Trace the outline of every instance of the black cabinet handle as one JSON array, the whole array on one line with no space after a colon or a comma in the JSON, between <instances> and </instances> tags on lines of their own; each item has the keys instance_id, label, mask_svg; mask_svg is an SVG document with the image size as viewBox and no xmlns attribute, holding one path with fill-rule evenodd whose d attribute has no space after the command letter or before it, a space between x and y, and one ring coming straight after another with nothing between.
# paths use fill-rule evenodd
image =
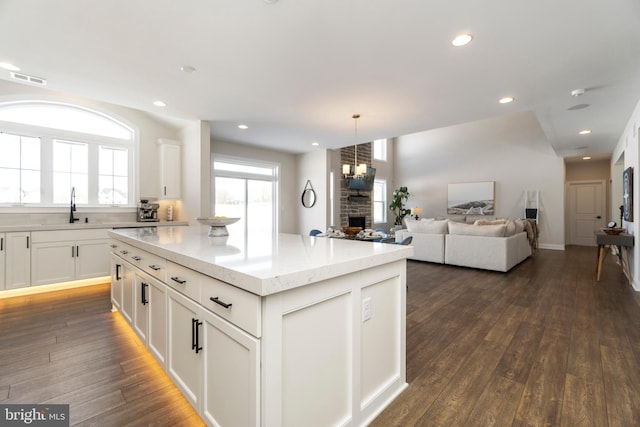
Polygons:
<instances>
[{"instance_id":1,"label":"black cabinet handle","mask_svg":"<svg viewBox=\"0 0 640 427\"><path fill-rule=\"evenodd\" d=\"M180 279L180 278L176 276L177 277L171 277L171 281L172 280L180 284L185 284L186 282L186 280Z\"/></svg>"},{"instance_id":2,"label":"black cabinet handle","mask_svg":"<svg viewBox=\"0 0 640 427\"><path fill-rule=\"evenodd\" d=\"M128 251L126 250L121 250L120 253L124 255L128 254Z\"/></svg>"},{"instance_id":3,"label":"black cabinet handle","mask_svg":"<svg viewBox=\"0 0 640 427\"><path fill-rule=\"evenodd\" d=\"M231 307L232 307L232 303L226 303L222 301L217 297L210 297L210 300L217 304L221 305L222 306L227 309Z\"/></svg>"},{"instance_id":4,"label":"black cabinet handle","mask_svg":"<svg viewBox=\"0 0 640 427\"><path fill-rule=\"evenodd\" d=\"M132 256L131 258L136 261L140 261L141 259L141 257L137 256Z\"/></svg>"},{"instance_id":5,"label":"black cabinet handle","mask_svg":"<svg viewBox=\"0 0 640 427\"><path fill-rule=\"evenodd\" d=\"M141 301L142 305L147 305L149 301L147 299L146 293L146 289L148 286L148 284L144 282L141 282Z\"/></svg>"},{"instance_id":6,"label":"black cabinet handle","mask_svg":"<svg viewBox=\"0 0 640 427\"><path fill-rule=\"evenodd\" d=\"M116 264L116 280L121 280L120 271L121 266L120 264Z\"/></svg>"},{"instance_id":7,"label":"black cabinet handle","mask_svg":"<svg viewBox=\"0 0 640 427\"><path fill-rule=\"evenodd\" d=\"M0 238L0 251L3 251L4 249L4 238Z\"/></svg>"},{"instance_id":8,"label":"black cabinet handle","mask_svg":"<svg viewBox=\"0 0 640 427\"><path fill-rule=\"evenodd\" d=\"M196 353L200 353L198 352L203 349L203 348L199 346L199 327L203 323L198 321L200 320L192 317L192 350L195 350Z\"/></svg>"},{"instance_id":9,"label":"black cabinet handle","mask_svg":"<svg viewBox=\"0 0 640 427\"><path fill-rule=\"evenodd\" d=\"M113 249L117 248L117 245L113 244L112 244L109 246Z\"/></svg>"},{"instance_id":10,"label":"black cabinet handle","mask_svg":"<svg viewBox=\"0 0 640 427\"><path fill-rule=\"evenodd\" d=\"M26 238L26 246L28 250L29 248L29 242L30 238L28 235Z\"/></svg>"},{"instance_id":11,"label":"black cabinet handle","mask_svg":"<svg viewBox=\"0 0 640 427\"><path fill-rule=\"evenodd\" d=\"M156 265L149 265L149 269L150 268L155 271L157 271L161 269L162 268Z\"/></svg>"},{"instance_id":12,"label":"black cabinet handle","mask_svg":"<svg viewBox=\"0 0 640 427\"><path fill-rule=\"evenodd\" d=\"M76 257L79 257L79 245L77 245L76 248Z\"/></svg>"},{"instance_id":13,"label":"black cabinet handle","mask_svg":"<svg viewBox=\"0 0 640 427\"><path fill-rule=\"evenodd\" d=\"M71 254L72 252L72 258L75 257L75 249L72 245L71 250L72 248Z\"/></svg>"}]
</instances>

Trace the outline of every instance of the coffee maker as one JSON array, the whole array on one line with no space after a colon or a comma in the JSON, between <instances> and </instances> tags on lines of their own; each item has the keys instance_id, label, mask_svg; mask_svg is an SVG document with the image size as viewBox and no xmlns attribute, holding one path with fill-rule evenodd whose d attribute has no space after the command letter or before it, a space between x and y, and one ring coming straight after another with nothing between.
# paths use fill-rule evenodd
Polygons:
<instances>
[{"instance_id":1,"label":"coffee maker","mask_svg":"<svg viewBox=\"0 0 640 427\"><path fill-rule=\"evenodd\" d=\"M141 199L138 204L137 211L137 222L158 222L158 212L159 204L155 203L149 203L149 199Z\"/></svg>"}]
</instances>

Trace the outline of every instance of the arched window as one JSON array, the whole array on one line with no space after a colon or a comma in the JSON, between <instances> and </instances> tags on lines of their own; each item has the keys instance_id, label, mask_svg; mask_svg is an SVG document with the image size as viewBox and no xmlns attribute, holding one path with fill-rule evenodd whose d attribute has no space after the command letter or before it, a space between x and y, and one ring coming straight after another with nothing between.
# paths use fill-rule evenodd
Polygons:
<instances>
[{"instance_id":1,"label":"arched window","mask_svg":"<svg viewBox=\"0 0 640 427\"><path fill-rule=\"evenodd\" d=\"M78 106L64 103L47 101L16 101L0 103L0 150L3 154L0 158L0 205L57 205L70 203L72 189L75 189L75 203L93 206L133 205L133 190L135 135L134 130L120 121L103 113Z\"/></svg>"}]
</instances>

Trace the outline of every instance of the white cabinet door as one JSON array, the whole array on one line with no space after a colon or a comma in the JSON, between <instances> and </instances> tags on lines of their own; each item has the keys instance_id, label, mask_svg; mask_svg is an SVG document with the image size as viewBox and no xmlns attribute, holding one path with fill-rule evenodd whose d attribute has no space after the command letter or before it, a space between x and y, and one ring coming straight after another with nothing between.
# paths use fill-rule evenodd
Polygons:
<instances>
[{"instance_id":1,"label":"white cabinet door","mask_svg":"<svg viewBox=\"0 0 640 427\"><path fill-rule=\"evenodd\" d=\"M199 317L199 306L193 301L173 290L168 287L167 291L168 311L168 339L167 372L174 382L198 412L201 408L202 349L201 351L202 321Z\"/></svg>"},{"instance_id":2,"label":"white cabinet door","mask_svg":"<svg viewBox=\"0 0 640 427\"><path fill-rule=\"evenodd\" d=\"M201 317L203 324L203 336L202 345L204 353L203 377L204 381L202 404L202 414L209 425L232 426L255 426L260 425L260 389L259 385L260 371L260 341L207 310L201 309Z\"/></svg>"},{"instance_id":3,"label":"white cabinet door","mask_svg":"<svg viewBox=\"0 0 640 427\"><path fill-rule=\"evenodd\" d=\"M123 261L122 268L122 297L121 312L124 317L130 324L133 322L134 308L134 290L135 278L134 267Z\"/></svg>"},{"instance_id":4,"label":"white cabinet door","mask_svg":"<svg viewBox=\"0 0 640 427\"><path fill-rule=\"evenodd\" d=\"M30 236L30 232L11 232L5 234L6 241L5 276L5 289L12 289L30 286L31 280L31 259Z\"/></svg>"},{"instance_id":5,"label":"white cabinet door","mask_svg":"<svg viewBox=\"0 0 640 427\"><path fill-rule=\"evenodd\" d=\"M158 140L160 155L160 194L162 199L181 199L181 145L177 142L164 139Z\"/></svg>"},{"instance_id":6,"label":"white cabinet door","mask_svg":"<svg viewBox=\"0 0 640 427\"><path fill-rule=\"evenodd\" d=\"M72 281L75 279L75 273L76 247L74 242L70 241L61 241L59 242L33 243L31 253L31 277L33 286Z\"/></svg>"},{"instance_id":7,"label":"white cabinet door","mask_svg":"<svg viewBox=\"0 0 640 427\"><path fill-rule=\"evenodd\" d=\"M97 239L95 240L85 240L76 242L76 252L75 279L80 280L106 276L109 276L109 239Z\"/></svg>"},{"instance_id":8,"label":"white cabinet door","mask_svg":"<svg viewBox=\"0 0 640 427\"><path fill-rule=\"evenodd\" d=\"M5 289L5 271L6 237L4 233L0 233L0 291Z\"/></svg>"},{"instance_id":9,"label":"white cabinet door","mask_svg":"<svg viewBox=\"0 0 640 427\"><path fill-rule=\"evenodd\" d=\"M111 299L113 307L118 310L121 310L122 300L122 276L123 272L122 267L123 263L121 259L115 255L111 254Z\"/></svg>"},{"instance_id":10,"label":"white cabinet door","mask_svg":"<svg viewBox=\"0 0 640 427\"><path fill-rule=\"evenodd\" d=\"M149 311L148 306L149 302L148 297L148 291L150 279L149 276L139 271L136 271L133 289L134 295L133 299L134 303L133 324L134 329L142 341L146 343L147 337Z\"/></svg>"},{"instance_id":11,"label":"white cabinet door","mask_svg":"<svg viewBox=\"0 0 640 427\"><path fill-rule=\"evenodd\" d=\"M148 295L148 302L149 320L147 338L147 346L151 352L162 366L165 366L166 361L167 347L167 286L155 279L150 278L149 285L147 289Z\"/></svg>"}]
</instances>

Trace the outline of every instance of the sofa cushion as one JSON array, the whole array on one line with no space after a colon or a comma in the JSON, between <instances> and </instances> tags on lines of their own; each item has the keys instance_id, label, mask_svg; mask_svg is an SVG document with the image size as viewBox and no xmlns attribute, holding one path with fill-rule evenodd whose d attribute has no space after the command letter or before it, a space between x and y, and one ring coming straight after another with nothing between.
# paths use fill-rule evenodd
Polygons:
<instances>
[{"instance_id":1,"label":"sofa cushion","mask_svg":"<svg viewBox=\"0 0 640 427\"><path fill-rule=\"evenodd\" d=\"M467 224L465 223L449 222L448 227L449 234L462 235L469 235L491 237L503 237L505 233L506 224L482 225Z\"/></svg>"},{"instance_id":2,"label":"sofa cushion","mask_svg":"<svg viewBox=\"0 0 640 427\"><path fill-rule=\"evenodd\" d=\"M524 219L517 219L514 221L516 229L515 232L516 234L521 232L525 231L527 221Z\"/></svg>"},{"instance_id":3,"label":"sofa cushion","mask_svg":"<svg viewBox=\"0 0 640 427\"><path fill-rule=\"evenodd\" d=\"M448 229L447 224L448 224L448 220L423 219L418 221L414 220L407 220L405 221L408 231L414 233L442 234L446 234Z\"/></svg>"}]
</instances>

